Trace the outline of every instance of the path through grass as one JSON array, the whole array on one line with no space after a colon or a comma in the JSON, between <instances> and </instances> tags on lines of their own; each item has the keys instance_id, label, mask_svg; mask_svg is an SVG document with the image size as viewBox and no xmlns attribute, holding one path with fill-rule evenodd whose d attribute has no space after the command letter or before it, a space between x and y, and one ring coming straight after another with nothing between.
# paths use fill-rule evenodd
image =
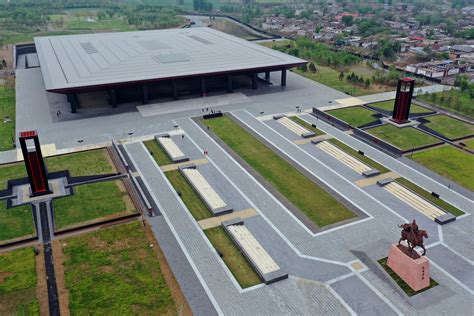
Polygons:
<instances>
[{"instance_id":1,"label":"path through grass","mask_svg":"<svg viewBox=\"0 0 474 316\"><path fill-rule=\"evenodd\" d=\"M253 136L234 121L227 116L202 121L218 136L245 161L311 220L317 225L321 227L354 217L354 214L335 198L321 188L290 164Z\"/></svg>"}]
</instances>

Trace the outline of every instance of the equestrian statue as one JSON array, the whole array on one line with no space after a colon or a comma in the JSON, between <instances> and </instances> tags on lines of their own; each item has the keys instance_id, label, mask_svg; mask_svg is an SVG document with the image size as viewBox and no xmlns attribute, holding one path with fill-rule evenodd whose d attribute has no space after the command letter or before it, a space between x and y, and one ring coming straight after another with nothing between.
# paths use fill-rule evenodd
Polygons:
<instances>
[{"instance_id":1,"label":"equestrian statue","mask_svg":"<svg viewBox=\"0 0 474 316\"><path fill-rule=\"evenodd\" d=\"M410 251L413 252L415 247L420 247L424 250L422 256L426 255L426 250L423 244L423 238L428 238L428 233L424 230L419 230L418 226L415 220L411 223L406 223L398 226L402 229L401 233L401 237L398 244L400 244L402 240L406 240Z\"/></svg>"}]
</instances>

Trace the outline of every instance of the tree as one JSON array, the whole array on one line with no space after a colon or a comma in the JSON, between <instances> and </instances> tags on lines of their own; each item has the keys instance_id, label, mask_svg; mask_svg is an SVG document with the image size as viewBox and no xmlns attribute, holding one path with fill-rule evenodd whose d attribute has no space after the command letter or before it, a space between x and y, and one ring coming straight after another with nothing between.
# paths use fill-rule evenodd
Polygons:
<instances>
[{"instance_id":1,"label":"tree","mask_svg":"<svg viewBox=\"0 0 474 316\"><path fill-rule=\"evenodd\" d=\"M342 81L344 78L344 72L340 72L339 76L339 80Z\"/></svg>"},{"instance_id":2,"label":"tree","mask_svg":"<svg viewBox=\"0 0 474 316\"><path fill-rule=\"evenodd\" d=\"M306 64L302 65L299 67L301 71L306 72L307 72L308 69Z\"/></svg>"},{"instance_id":3,"label":"tree","mask_svg":"<svg viewBox=\"0 0 474 316\"><path fill-rule=\"evenodd\" d=\"M367 78L365 81L365 88L369 88L371 83L370 84L370 79Z\"/></svg>"},{"instance_id":4,"label":"tree","mask_svg":"<svg viewBox=\"0 0 474 316\"><path fill-rule=\"evenodd\" d=\"M314 64L315 63L310 63L309 68L310 71L314 73L318 71L317 70Z\"/></svg>"},{"instance_id":5,"label":"tree","mask_svg":"<svg viewBox=\"0 0 474 316\"><path fill-rule=\"evenodd\" d=\"M347 26L351 26L353 23L353 16L351 15L346 15L344 16L343 16L341 20L344 25Z\"/></svg>"}]
</instances>

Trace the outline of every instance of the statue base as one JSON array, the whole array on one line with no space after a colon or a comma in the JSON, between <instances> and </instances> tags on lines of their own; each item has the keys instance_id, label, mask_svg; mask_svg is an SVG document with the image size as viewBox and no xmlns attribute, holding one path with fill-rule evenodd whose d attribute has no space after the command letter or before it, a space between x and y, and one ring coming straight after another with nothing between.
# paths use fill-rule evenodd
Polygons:
<instances>
[{"instance_id":1,"label":"statue base","mask_svg":"<svg viewBox=\"0 0 474 316\"><path fill-rule=\"evenodd\" d=\"M430 274L429 259L423 256L420 257L417 253L415 254L410 251L406 246L393 244L390 249L387 264L387 265L416 292L430 286Z\"/></svg>"}]
</instances>

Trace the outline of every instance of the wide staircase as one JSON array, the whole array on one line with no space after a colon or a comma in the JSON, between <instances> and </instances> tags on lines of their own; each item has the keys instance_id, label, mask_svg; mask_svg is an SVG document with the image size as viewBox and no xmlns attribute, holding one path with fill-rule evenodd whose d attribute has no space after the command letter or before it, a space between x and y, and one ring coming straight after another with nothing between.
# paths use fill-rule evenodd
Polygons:
<instances>
[{"instance_id":1,"label":"wide staircase","mask_svg":"<svg viewBox=\"0 0 474 316\"><path fill-rule=\"evenodd\" d=\"M360 174L367 171L372 170L372 168L366 165L360 161L338 148L332 144L326 141L322 141L315 145L317 147L333 157L341 162L353 170Z\"/></svg>"},{"instance_id":2,"label":"wide staircase","mask_svg":"<svg viewBox=\"0 0 474 316\"><path fill-rule=\"evenodd\" d=\"M445 215L445 212L429 202L404 187L396 182L394 181L382 187L388 191L401 200L414 208L421 213L433 220L439 216Z\"/></svg>"}]
</instances>

